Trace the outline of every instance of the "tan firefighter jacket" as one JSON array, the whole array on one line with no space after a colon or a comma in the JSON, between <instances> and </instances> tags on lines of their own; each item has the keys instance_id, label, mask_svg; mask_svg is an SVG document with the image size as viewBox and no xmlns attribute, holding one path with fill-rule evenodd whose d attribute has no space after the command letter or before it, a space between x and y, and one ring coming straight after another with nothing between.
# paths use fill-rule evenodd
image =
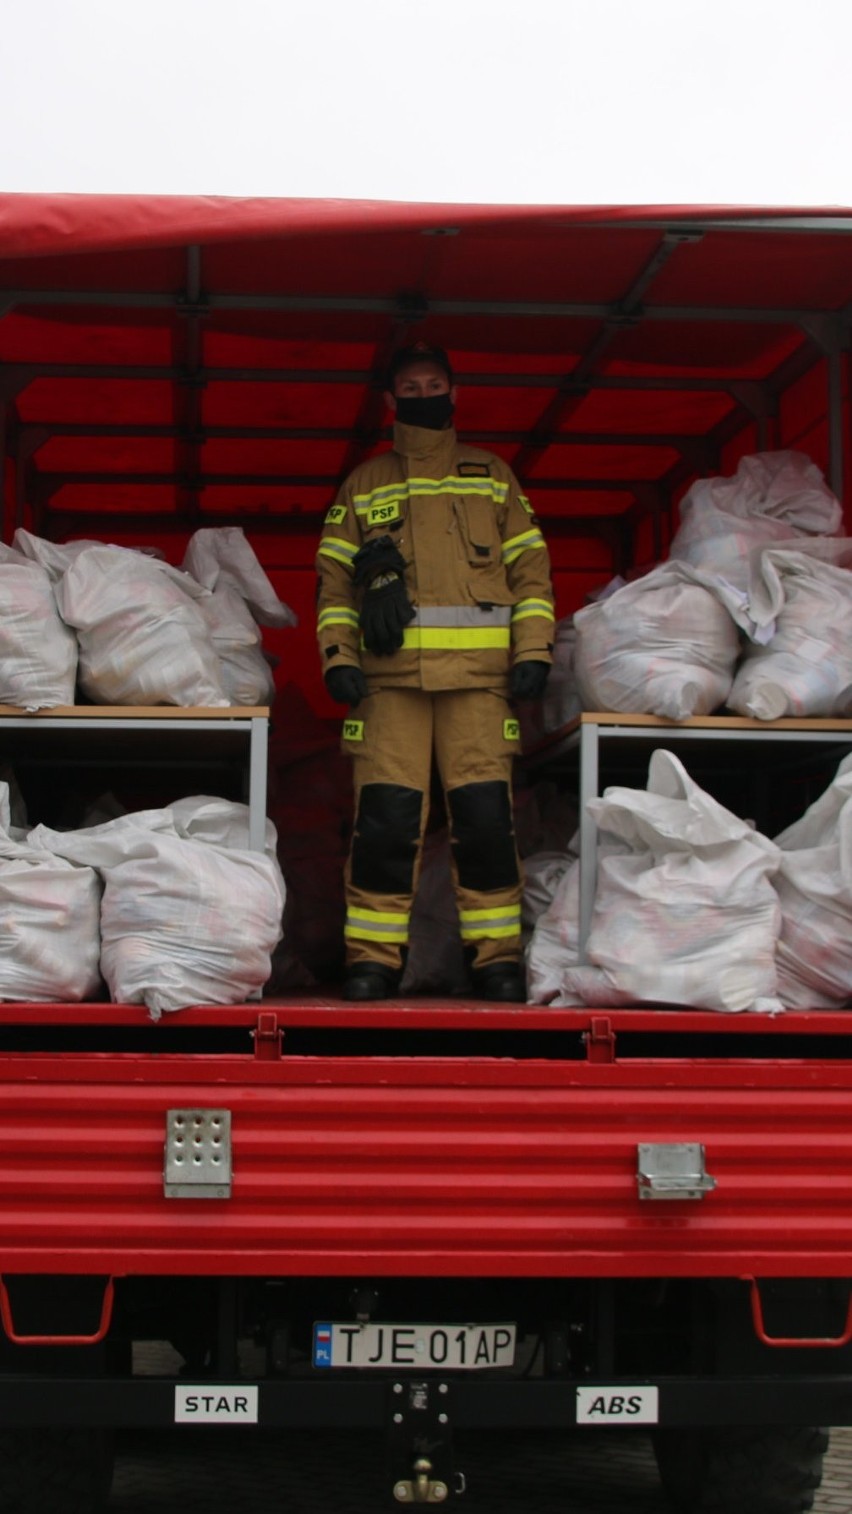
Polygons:
<instances>
[{"instance_id":1,"label":"tan firefighter jacket","mask_svg":"<svg viewBox=\"0 0 852 1514\"><path fill-rule=\"evenodd\" d=\"M462 688L488 688L506 692L509 668L520 660L551 661L554 615L548 551L538 524L509 467L494 455L460 443L453 429L434 431L396 423L393 450L366 461L349 476L327 514L316 560L319 574L318 631L323 671L338 665L359 665L374 685L423 688L432 691ZM405 585L416 615L404 633L404 647L388 657L371 654L362 646L358 617L363 590L354 590L352 560L363 543L389 534L406 562Z\"/></svg>"}]
</instances>

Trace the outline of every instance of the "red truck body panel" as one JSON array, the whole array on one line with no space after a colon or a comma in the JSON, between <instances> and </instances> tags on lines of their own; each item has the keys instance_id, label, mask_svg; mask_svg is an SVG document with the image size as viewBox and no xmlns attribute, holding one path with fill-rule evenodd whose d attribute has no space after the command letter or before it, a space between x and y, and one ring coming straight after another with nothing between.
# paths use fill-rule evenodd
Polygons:
<instances>
[{"instance_id":1,"label":"red truck body panel","mask_svg":"<svg viewBox=\"0 0 852 1514\"><path fill-rule=\"evenodd\" d=\"M188 1011L182 1024L264 1024L253 1054L169 1052L170 1021L150 1029L157 1053L8 1052L0 1055L0 1271L112 1274L507 1276L848 1276L852 1251L852 1064L834 1055L796 1056L796 1036L848 1037L852 1024L844 1015L736 1016L491 1008L462 1004L346 1008L320 1002ZM224 1108L233 1114L233 1197L223 1202L164 1198L162 1176L166 1109ZM477 1055L287 1055L287 1029L299 1026L409 1030L413 1024L464 1033L475 1027L483 1051ZM701 1142L716 1189L699 1201L642 1201L635 1180L638 1142ZM487 1035L520 1025L565 1036L566 1058L490 1056ZM625 1035L702 1037L712 1050L713 1034L725 1038L725 1057L665 1052L620 1057ZM119 1006L50 1006L41 1014L56 1023L143 1023L145 1012ZM759 1038L759 1054L738 1055L735 1041L747 1034ZM26 1019L17 1006L5 1006L3 1021ZM270 1024L285 1032L281 1056Z\"/></svg>"}]
</instances>

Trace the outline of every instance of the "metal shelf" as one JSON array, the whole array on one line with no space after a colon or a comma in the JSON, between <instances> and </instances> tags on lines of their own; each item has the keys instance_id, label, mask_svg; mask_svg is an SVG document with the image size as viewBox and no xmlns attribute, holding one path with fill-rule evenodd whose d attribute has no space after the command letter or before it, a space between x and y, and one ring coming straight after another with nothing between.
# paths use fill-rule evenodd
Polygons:
<instances>
[{"instance_id":1,"label":"metal shelf","mask_svg":"<svg viewBox=\"0 0 852 1514\"><path fill-rule=\"evenodd\" d=\"M35 712L0 704L0 738L4 758L36 762L44 759L44 739L63 735L62 760L86 762L86 749L108 750L110 762L116 765L168 764L171 758L199 760L207 764L223 761L231 763L242 748L249 814L249 845L252 850L263 851L265 835L269 708L244 706L183 708L163 706L63 706Z\"/></svg>"},{"instance_id":2,"label":"metal shelf","mask_svg":"<svg viewBox=\"0 0 852 1514\"><path fill-rule=\"evenodd\" d=\"M625 715L606 712L585 712L564 728L551 748L562 756L577 752L579 759L578 793L580 812L579 950L583 962L591 923L596 882L597 828L588 808L588 801L600 793L601 746L648 749L650 743L677 751L678 746L727 743L734 750L745 742L771 748L776 762L780 754L813 754L837 747L852 750L852 719L789 719L765 722L738 716L692 717L677 724L651 715ZM758 772L764 787L770 774L765 764Z\"/></svg>"}]
</instances>

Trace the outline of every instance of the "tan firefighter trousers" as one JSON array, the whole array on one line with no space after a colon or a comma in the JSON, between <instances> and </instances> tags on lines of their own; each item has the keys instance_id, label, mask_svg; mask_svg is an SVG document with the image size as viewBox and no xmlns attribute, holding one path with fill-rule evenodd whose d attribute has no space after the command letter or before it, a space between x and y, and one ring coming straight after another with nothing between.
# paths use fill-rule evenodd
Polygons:
<instances>
[{"instance_id":1,"label":"tan firefighter trousers","mask_svg":"<svg viewBox=\"0 0 852 1514\"><path fill-rule=\"evenodd\" d=\"M497 961L517 962L521 954L521 874L512 825L511 764L520 749L518 721L503 695L483 690L449 690L434 693L411 688L382 688L372 692L344 721L342 746L354 762L355 826L346 872L346 953L348 965L369 961L397 970L403 965L429 807L433 753L445 797L450 833L453 874L463 942L471 967L479 968Z\"/></svg>"}]
</instances>

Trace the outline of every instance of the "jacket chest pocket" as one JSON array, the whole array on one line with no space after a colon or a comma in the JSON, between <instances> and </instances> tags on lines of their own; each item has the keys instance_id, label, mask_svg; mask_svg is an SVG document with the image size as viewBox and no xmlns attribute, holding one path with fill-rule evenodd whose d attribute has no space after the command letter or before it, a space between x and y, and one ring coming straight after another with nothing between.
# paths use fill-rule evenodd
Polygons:
<instances>
[{"instance_id":1,"label":"jacket chest pocket","mask_svg":"<svg viewBox=\"0 0 852 1514\"><path fill-rule=\"evenodd\" d=\"M492 501L484 498L458 499L454 499L454 512L458 525L463 550L471 568L492 569L501 565L501 543Z\"/></svg>"}]
</instances>

